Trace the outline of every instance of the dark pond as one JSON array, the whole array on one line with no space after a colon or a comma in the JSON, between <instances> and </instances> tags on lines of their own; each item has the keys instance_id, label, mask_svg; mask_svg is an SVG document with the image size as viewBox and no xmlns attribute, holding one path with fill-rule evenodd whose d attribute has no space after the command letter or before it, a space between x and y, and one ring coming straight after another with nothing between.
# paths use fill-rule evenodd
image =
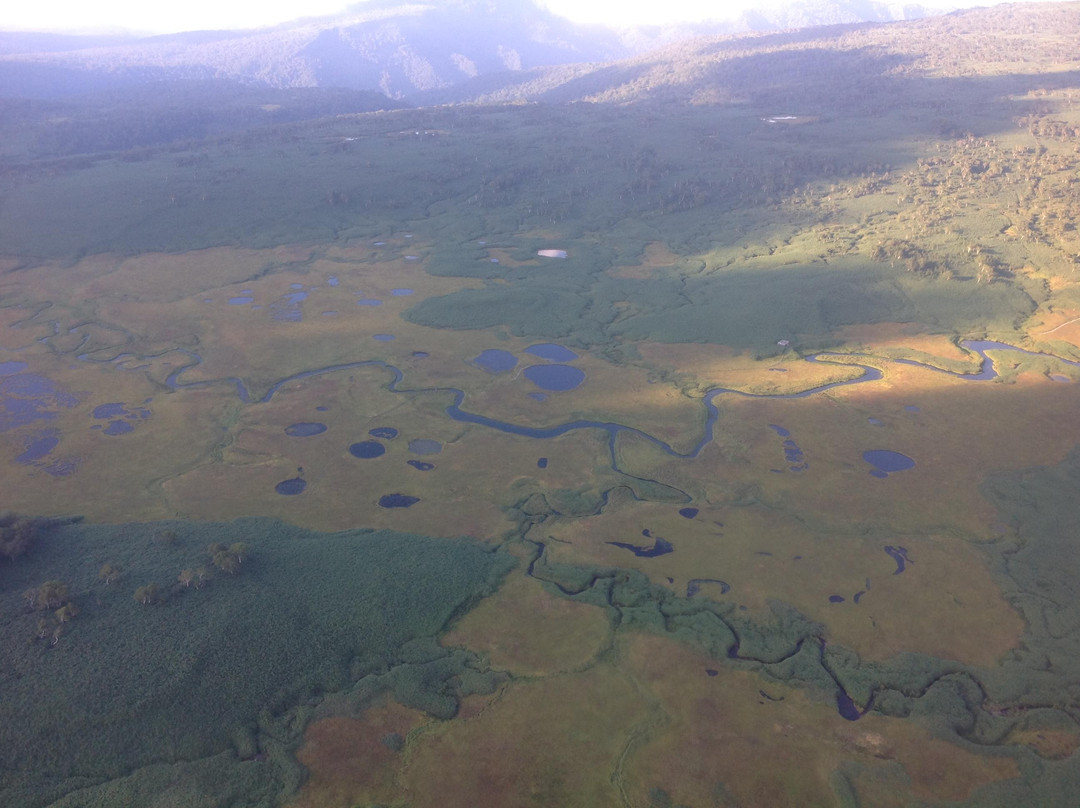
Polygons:
<instances>
[{"instance_id":1,"label":"dark pond","mask_svg":"<svg viewBox=\"0 0 1080 808\"><path fill-rule=\"evenodd\" d=\"M472 360L490 373L503 373L512 370L518 363L518 359L511 353L507 351L499 349L487 349Z\"/></svg>"},{"instance_id":2,"label":"dark pond","mask_svg":"<svg viewBox=\"0 0 1080 808\"><path fill-rule=\"evenodd\" d=\"M309 437L321 434L327 431L327 427L325 424L316 422L299 422L286 427L284 431L287 435L295 437Z\"/></svg>"},{"instance_id":3,"label":"dark pond","mask_svg":"<svg viewBox=\"0 0 1080 808\"><path fill-rule=\"evenodd\" d=\"M302 493L306 488L307 484L304 479L297 477L280 482L275 486L275 490L278 494L285 495L297 495Z\"/></svg>"},{"instance_id":4,"label":"dark pond","mask_svg":"<svg viewBox=\"0 0 1080 808\"><path fill-rule=\"evenodd\" d=\"M92 414L95 419L106 419L126 415L127 409L125 403L107 403L95 407Z\"/></svg>"},{"instance_id":5,"label":"dark pond","mask_svg":"<svg viewBox=\"0 0 1080 808\"><path fill-rule=\"evenodd\" d=\"M4 362L0 362L0 376L6 376L21 372L27 369L28 365L26 362L18 361L6 361Z\"/></svg>"},{"instance_id":6,"label":"dark pond","mask_svg":"<svg viewBox=\"0 0 1080 808\"><path fill-rule=\"evenodd\" d=\"M679 510L679 514L685 518L689 519L693 519L697 516L699 512L699 508L689 507L685 507Z\"/></svg>"},{"instance_id":7,"label":"dark pond","mask_svg":"<svg viewBox=\"0 0 1080 808\"><path fill-rule=\"evenodd\" d=\"M387 508L408 508L420 501L418 497L397 493L384 495L380 498L378 503L380 507Z\"/></svg>"},{"instance_id":8,"label":"dark pond","mask_svg":"<svg viewBox=\"0 0 1080 808\"><path fill-rule=\"evenodd\" d=\"M391 296L408 296L413 294L414 290L410 288L396 288L391 290Z\"/></svg>"},{"instance_id":9,"label":"dark pond","mask_svg":"<svg viewBox=\"0 0 1080 808\"><path fill-rule=\"evenodd\" d=\"M863 452L863 459L875 468L870 472L873 476L881 477L890 473L906 470L915 466L915 461L909 457L901 453L889 450L877 449Z\"/></svg>"},{"instance_id":10,"label":"dark pond","mask_svg":"<svg viewBox=\"0 0 1080 808\"><path fill-rule=\"evenodd\" d=\"M362 441L350 445L349 452L354 456L358 458L369 459L378 457L384 454L386 450L384 446L377 441Z\"/></svg>"},{"instance_id":11,"label":"dark pond","mask_svg":"<svg viewBox=\"0 0 1080 808\"><path fill-rule=\"evenodd\" d=\"M242 305L249 304L253 303L253 297L245 296L237 296L235 297L229 298L228 303L231 305Z\"/></svg>"},{"instance_id":12,"label":"dark pond","mask_svg":"<svg viewBox=\"0 0 1080 808\"><path fill-rule=\"evenodd\" d=\"M429 471L435 468L434 464L427 462L412 459L407 461L408 465L420 471Z\"/></svg>"},{"instance_id":13,"label":"dark pond","mask_svg":"<svg viewBox=\"0 0 1080 808\"><path fill-rule=\"evenodd\" d=\"M415 358L427 358L430 354L424 351L413 351L411 355Z\"/></svg>"},{"instance_id":14,"label":"dark pond","mask_svg":"<svg viewBox=\"0 0 1080 808\"><path fill-rule=\"evenodd\" d=\"M768 424L769 428L773 430L781 437L785 438L790 437L791 432L787 429L781 426L773 424Z\"/></svg>"},{"instance_id":15,"label":"dark pond","mask_svg":"<svg viewBox=\"0 0 1080 808\"><path fill-rule=\"evenodd\" d=\"M907 564L913 563L908 556L908 552L906 548L902 546L885 546L884 550L895 562L897 567L893 574L898 575L905 571Z\"/></svg>"},{"instance_id":16,"label":"dark pond","mask_svg":"<svg viewBox=\"0 0 1080 808\"><path fill-rule=\"evenodd\" d=\"M442 444L438 441L431 439L414 439L407 444L409 449L413 454L426 455L439 454L442 450Z\"/></svg>"},{"instance_id":17,"label":"dark pond","mask_svg":"<svg viewBox=\"0 0 1080 808\"><path fill-rule=\"evenodd\" d=\"M552 343L543 343L530 346L524 350L525 352L551 362L567 362L572 361L578 358L578 354L563 346Z\"/></svg>"},{"instance_id":18,"label":"dark pond","mask_svg":"<svg viewBox=\"0 0 1080 808\"><path fill-rule=\"evenodd\" d=\"M648 547L624 542L606 542L607 544L631 551L635 556L640 557L649 558L661 556L673 552L673 545L666 540L660 537L655 537L653 545ZM643 535L650 537L648 531L643 531Z\"/></svg>"},{"instance_id":19,"label":"dark pond","mask_svg":"<svg viewBox=\"0 0 1080 808\"><path fill-rule=\"evenodd\" d=\"M48 456L59 443L59 439L58 435L52 434L46 434L28 442L24 452L15 458L16 462L25 464L29 464Z\"/></svg>"},{"instance_id":20,"label":"dark pond","mask_svg":"<svg viewBox=\"0 0 1080 808\"><path fill-rule=\"evenodd\" d=\"M837 594L829 595L829 602L835 604L844 602L845 598L842 596Z\"/></svg>"},{"instance_id":21,"label":"dark pond","mask_svg":"<svg viewBox=\"0 0 1080 808\"><path fill-rule=\"evenodd\" d=\"M397 437L399 433L396 428L388 427L376 427L369 430L369 434L373 437L384 439L393 439Z\"/></svg>"},{"instance_id":22,"label":"dark pond","mask_svg":"<svg viewBox=\"0 0 1080 808\"><path fill-rule=\"evenodd\" d=\"M546 469L548 465L548 457L542 457L537 460L537 464L538 468L542 469Z\"/></svg>"},{"instance_id":23,"label":"dark pond","mask_svg":"<svg viewBox=\"0 0 1080 808\"><path fill-rule=\"evenodd\" d=\"M373 337L376 341L387 342L395 340L397 338L391 334L380 333L378 334L374 334Z\"/></svg>"},{"instance_id":24,"label":"dark pond","mask_svg":"<svg viewBox=\"0 0 1080 808\"><path fill-rule=\"evenodd\" d=\"M102 433L106 435L114 436L131 433L135 428L129 422L120 420L109 421L109 423Z\"/></svg>"},{"instance_id":25,"label":"dark pond","mask_svg":"<svg viewBox=\"0 0 1080 808\"><path fill-rule=\"evenodd\" d=\"M361 298L357 300L357 305L364 306L378 306L382 305L382 301L378 299Z\"/></svg>"},{"instance_id":26,"label":"dark pond","mask_svg":"<svg viewBox=\"0 0 1080 808\"><path fill-rule=\"evenodd\" d=\"M572 366L560 364L553 364L549 365L536 365L526 368L524 373L527 378L542 389L550 391L568 391L576 388L585 380L586 374L580 369Z\"/></svg>"}]
</instances>

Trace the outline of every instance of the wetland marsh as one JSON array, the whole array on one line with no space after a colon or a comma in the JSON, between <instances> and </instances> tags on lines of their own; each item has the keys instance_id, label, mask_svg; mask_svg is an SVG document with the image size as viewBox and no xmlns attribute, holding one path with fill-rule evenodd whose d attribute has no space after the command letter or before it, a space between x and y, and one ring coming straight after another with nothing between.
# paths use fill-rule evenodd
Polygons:
<instances>
[{"instance_id":1,"label":"wetland marsh","mask_svg":"<svg viewBox=\"0 0 1080 808\"><path fill-rule=\"evenodd\" d=\"M1065 220L1078 158L1068 128L1080 126L1080 84L1049 47L1023 70L986 44L986 74L964 79L945 57L958 19L1031 38L1026 12L988 11L907 28L820 32L728 54L724 43L688 45L663 57L688 75L702 69L715 83L666 84L639 64L633 103L617 74L592 74L580 103L452 105L321 119L70 165L28 155L0 204L0 486L9 515L0 520L0 803L25 808L142 805L350 808L357 805L520 806L1068 806L1080 785L1080 714L1072 695L1080 669L1076 479L1080 476L1080 242ZM754 103L712 93L742 87L723 71L736 60L770 64L771 85ZM860 94L832 97L823 78L837 62L860 64L869 77ZM969 95L957 133L941 100L965 81ZM1053 30L1080 28L1080 6L1067 4Z\"/></svg>"}]
</instances>

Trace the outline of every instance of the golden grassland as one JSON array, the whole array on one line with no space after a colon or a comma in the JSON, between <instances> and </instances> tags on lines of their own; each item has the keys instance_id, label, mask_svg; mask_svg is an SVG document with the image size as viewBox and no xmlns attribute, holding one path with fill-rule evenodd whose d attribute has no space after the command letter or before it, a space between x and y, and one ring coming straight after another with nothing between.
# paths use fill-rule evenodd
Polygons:
<instances>
[{"instance_id":1,"label":"golden grassland","mask_svg":"<svg viewBox=\"0 0 1080 808\"><path fill-rule=\"evenodd\" d=\"M1080 413L1073 388L1048 376L1066 366L1019 355L994 354L1005 379L977 383L890 359L909 357L955 372L973 372L979 363L948 334L928 334L903 322L848 326L835 332L837 358L812 364L790 350L765 361L715 345L640 342L622 363L578 349L585 385L537 401L522 368L543 362L523 352L536 341L504 330L434 330L401 317L418 301L484 283L429 275L423 269L424 246L397 236L383 244L303 245L266 250L219 248L178 255L96 256L1 277L0 349L78 400L30 426L0 433L6 506L24 513L77 513L97 522L164 519L227 520L256 513L327 531L361 526L502 543L526 501L546 500L555 511L521 532L558 564L636 570L677 595L729 602L764 623L778 600L824 626L823 638L873 662L912 652L972 666L992 667L1021 642L1025 623L1002 594L981 544L999 537L995 511L978 490L988 471L1056 464L1080 438ZM362 803L469 806L477 793L498 804L645 804L661 790L676 804L831 805L841 769L859 798L882 806L967 798L979 784L1017 776L1014 759L979 755L934 736L926 725L868 714L856 726L839 717L827 694L778 683L709 658L686 644L636 631L617 633L606 610L564 597L524 573L528 553L519 545L522 566L443 637L445 647L465 646L511 678L494 695L465 698L458 719L440 722L390 701L312 722L297 757L310 775L294 808L332 808ZM705 421L704 391L717 385L745 392L718 395L714 438L693 457L675 456L633 432L619 433L613 469L606 431L592 427L542 441L448 418L452 387L464 391L463 410L520 426L543 428L581 419L620 424L646 433L685 456L700 442ZM68 477L15 461L34 430L49 427L62 437L53 456L78 463ZM1036 344L1080 343L1072 308L1033 315L1026 333ZM1047 758L1065 757L1076 747L1076 733L1037 727L1015 729L1004 742L1031 747ZM143 406L151 412L126 435L105 435L92 410L109 401ZM903 452L916 467L875 479L861 453L875 447ZM881 369L884 378L795 399L769 398L861 376L857 362ZM380 426L398 430L378 458L355 458L348 449ZM638 266L616 270L627 278L646 277L678 257L653 243ZM510 373L490 373L471 360L488 347L511 351L520 361ZM381 363L341 369L273 385L303 371L374 360L401 369L401 382ZM807 466L799 473L784 456L784 439L771 425L788 429ZM611 541L649 548L658 537L672 543L672 553L641 558ZM284 430L299 421L326 424L322 434L293 438ZM380 508L379 498L392 492L419 498L408 508ZM274 486L296 476L308 483L302 495L281 496ZM440 453L419 456L408 449L414 438L439 441ZM901 574L884 546L904 546L911 562ZM668 486L665 502L631 496L658 483ZM172 390L165 381L199 355ZM253 399L242 401L230 377L240 378ZM273 317L283 307L300 314L297 322ZM583 510L556 511L577 496ZM381 306L358 306L357 297L382 300ZM295 304L280 302L299 290L307 296ZM252 303L228 303L249 290ZM406 461L432 462L424 472Z\"/></svg>"}]
</instances>

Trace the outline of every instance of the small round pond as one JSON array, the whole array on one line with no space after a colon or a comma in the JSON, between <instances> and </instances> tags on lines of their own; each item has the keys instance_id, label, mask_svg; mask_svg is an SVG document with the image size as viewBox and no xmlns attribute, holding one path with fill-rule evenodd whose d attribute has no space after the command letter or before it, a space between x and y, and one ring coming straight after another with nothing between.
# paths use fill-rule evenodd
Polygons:
<instances>
[{"instance_id":1,"label":"small round pond","mask_svg":"<svg viewBox=\"0 0 1080 808\"><path fill-rule=\"evenodd\" d=\"M375 438L388 439L393 439L398 436L399 432L396 428L390 427L377 427L370 429L368 434Z\"/></svg>"},{"instance_id":2,"label":"small round pond","mask_svg":"<svg viewBox=\"0 0 1080 808\"><path fill-rule=\"evenodd\" d=\"M306 480L298 477L279 482L275 487L275 491L281 495L297 495L303 493L307 486Z\"/></svg>"},{"instance_id":3,"label":"small round pond","mask_svg":"<svg viewBox=\"0 0 1080 808\"><path fill-rule=\"evenodd\" d=\"M473 361L489 372L494 373L503 373L512 370L518 363L517 358L511 353L507 351L499 349L488 349L481 352Z\"/></svg>"},{"instance_id":4,"label":"small round pond","mask_svg":"<svg viewBox=\"0 0 1080 808\"><path fill-rule=\"evenodd\" d=\"M357 458L368 459L376 458L384 454L386 450L385 446L377 441L362 441L350 445L349 452Z\"/></svg>"},{"instance_id":5,"label":"small round pond","mask_svg":"<svg viewBox=\"0 0 1080 808\"><path fill-rule=\"evenodd\" d=\"M551 391L567 391L577 388L585 379L585 373L580 369L572 366L561 364L552 364L548 365L536 365L526 368L524 372L526 377L541 389Z\"/></svg>"},{"instance_id":6,"label":"small round pond","mask_svg":"<svg viewBox=\"0 0 1080 808\"><path fill-rule=\"evenodd\" d=\"M882 476L894 472L906 470L915 466L915 460L901 453L890 450L875 449L863 452L863 459L875 468L870 472L874 476Z\"/></svg>"}]
</instances>

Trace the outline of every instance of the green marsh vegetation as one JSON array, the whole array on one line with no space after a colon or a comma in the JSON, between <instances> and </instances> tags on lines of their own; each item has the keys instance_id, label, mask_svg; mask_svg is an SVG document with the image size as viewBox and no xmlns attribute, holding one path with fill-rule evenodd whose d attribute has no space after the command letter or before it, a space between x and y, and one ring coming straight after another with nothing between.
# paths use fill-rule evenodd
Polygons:
<instances>
[{"instance_id":1,"label":"green marsh vegetation","mask_svg":"<svg viewBox=\"0 0 1080 808\"><path fill-rule=\"evenodd\" d=\"M441 651L429 640L477 599L491 592L512 561L487 546L387 532L312 533L270 520L247 520L230 524L194 523L54 526L43 531L32 553L2 568L3 700L3 801L12 806L48 804L74 790L82 804L107 805L174 788L187 793L188 805L241 793L254 804L271 804L297 785L299 775L289 758L308 717L328 693L357 706L389 688L401 702L446 717L454 714L458 697L493 684L491 676L474 657ZM59 614L46 633L39 628L40 615ZM175 535L169 543L156 538L164 529Z\"/></svg>"}]
</instances>

